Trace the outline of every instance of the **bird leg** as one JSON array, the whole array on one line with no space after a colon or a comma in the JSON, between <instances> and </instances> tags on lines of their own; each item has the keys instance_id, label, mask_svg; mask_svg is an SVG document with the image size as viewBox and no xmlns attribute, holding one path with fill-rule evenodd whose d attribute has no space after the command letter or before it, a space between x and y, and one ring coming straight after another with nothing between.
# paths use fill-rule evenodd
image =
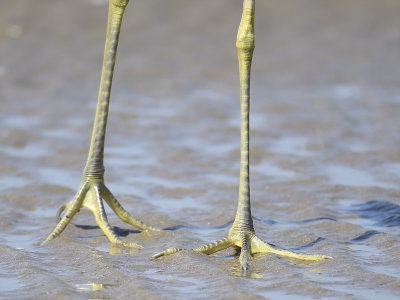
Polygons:
<instances>
[{"instance_id":1,"label":"bird leg","mask_svg":"<svg viewBox=\"0 0 400 300\"><path fill-rule=\"evenodd\" d=\"M283 256L304 260L318 261L330 257L322 255L314 255L300 254L290 251L277 248L269 244L264 242L256 236L251 215L250 198L249 171L249 111L250 89L250 76L251 64L254 47L254 20L255 0L243 0L243 12L238 31L236 45L238 52L240 83L241 115L241 153L240 176L239 192L237 213L233 224L228 233L228 237L206 245L193 249L194 251L209 254L225 249L229 247L241 248L239 260L242 271L249 270L253 263L252 254L257 253L274 253ZM153 258L157 258L178 252L183 248L170 248L153 256Z\"/></svg>"},{"instance_id":2,"label":"bird leg","mask_svg":"<svg viewBox=\"0 0 400 300\"><path fill-rule=\"evenodd\" d=\"M129 0L109 0L108 21L102 71L96 112L91 141L87 162L83 172L81 183L78 191L72 201L60 207L57 214L58 218L58 223L53 231L42 244L44 244L60 235L77 212L83 207L87 208L93 212L97 223L110 241L110 242L130 247L139 247L134 243L128 243L120 240L108 222L104 207L103 198L120 219L142 230L155 229L132 217L121 205L105 185L104 180L104 167L103 163L106 129L111 87L120 30L123 14ZM64 210L65 212L61 219L60 216Z\"/></svg>"}]
</instances>

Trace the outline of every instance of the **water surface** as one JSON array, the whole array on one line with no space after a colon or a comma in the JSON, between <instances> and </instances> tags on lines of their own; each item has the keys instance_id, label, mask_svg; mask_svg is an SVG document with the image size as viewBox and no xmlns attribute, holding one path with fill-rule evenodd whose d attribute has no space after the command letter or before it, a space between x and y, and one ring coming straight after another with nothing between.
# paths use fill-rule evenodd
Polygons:
<instances>
[{"instance_id":1,"label":"water surface","mask_svg":"<svg viewBox=\"0 0 400 300\"><path fill-rule=\"evenodd\" d=\"M59 238L43 247L37 246L54 227L56 209L75 195L87 154L100 74L107 10L106 1L3 0L0 18L0 298L5 299L188 299L293 299L328 298L353 299L397 299L400 295L400 228L399 224L400 132L400 55L400 2L392 0L258 1L256 17L256 47L252 70L251 141L251 172L252 206L257 234L268 242L297 251L330 255L334 259L318 263L308 263L261 254L255 256L255 268L248 278L240 277L237 258L231 249L208 257L188 250L155 262L148 258L162 249L173 246L191 248L222 238L227 234L236 209L239 162L239 112L237 62L235 46L236 29L241 15L241 1L180 0L131 0L124 21L113 89L105 154L106 184L130 212L151 225L169 229L162 232L141 232L123 223L108 209L109 219L123 238L143 245L143 249L126 249L110 245L89 212L82 210Z\"/></svg>"}]
</instances>

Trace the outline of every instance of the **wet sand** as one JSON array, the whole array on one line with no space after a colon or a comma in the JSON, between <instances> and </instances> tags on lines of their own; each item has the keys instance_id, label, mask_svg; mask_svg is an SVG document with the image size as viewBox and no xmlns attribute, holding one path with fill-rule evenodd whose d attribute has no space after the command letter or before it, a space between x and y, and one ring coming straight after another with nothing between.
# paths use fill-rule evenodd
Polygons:
<instances>
[{"instance_id":1,"label":"wet sand","mask_svg":"<svg viewBox=\"0 0 400 300\"><path fill-rule=\"evenodd\" d=\"M252 206L256 231L265 241L296 251L330 255L334 259L318 263L309 263L261 254L255 256L255 268L248 278L239 277L238 260L231 249L208 257L188 250L155 262L148 258L169 246L191 248L225 237L236 210L239 163L239 98L235 36L241 13L241 0L132 1L126 11L114 80L105 153L106 183L128 211L150 224L161 228L182 225L162 232L141 232L120 221L108 210L108 217L123 238L141 244L144 249L134 250L111 246L88 211L82 210L59 238L42 247L37 246L54 227L57 208L71 199L77 190L88 150L100 74L107 10L105 0L21 0L1 2L0 21L0 299L197 299L290 299L329 298L352 299L397 299L400 295L400 148L399 123L400 96L400 2L364 0L294 1L258 1L256 15L256 46L252 70L251 129L251 172Z\"/></svg>"}]
</instances>

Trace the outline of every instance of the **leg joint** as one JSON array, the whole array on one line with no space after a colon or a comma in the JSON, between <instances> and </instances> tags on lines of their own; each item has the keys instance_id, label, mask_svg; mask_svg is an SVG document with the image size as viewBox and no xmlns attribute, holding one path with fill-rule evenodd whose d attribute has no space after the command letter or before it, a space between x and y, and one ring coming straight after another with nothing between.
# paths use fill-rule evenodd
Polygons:
<instances>
[{"instance_id":1,"label":"leg joint","mask_svg":"<svg viewBox=\"0 0 400 300\"><path fill-rule=\"evenodd\" d=\"M238 36L236 43L236 45L237 49L242 50L249 51L253 51L255 47L255 45L254 34L246 34L244 35Z\"/></svg>"}]
</instances>

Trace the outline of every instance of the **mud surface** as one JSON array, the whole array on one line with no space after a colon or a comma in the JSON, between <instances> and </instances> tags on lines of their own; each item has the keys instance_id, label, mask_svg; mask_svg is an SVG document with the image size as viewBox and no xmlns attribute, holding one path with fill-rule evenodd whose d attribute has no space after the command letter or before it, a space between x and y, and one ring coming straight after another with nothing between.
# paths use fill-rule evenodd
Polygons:
<instances>
[{"instance_id":1,"label":"mud surface","mask_svg":"<svg viewBox=\"0 0 400 300\"><path fill-rule=\"evenodd\" d=\"M280 258L274 255L255 255L255 269L248 278L239 277L238 260L231 249L211 256L185 251L158 261L148 259L160 250L174 246L191 248L225 237L236 210L239 161L239 98L235 36L241 13L241 1L223 0L161 0L131 1L125 15L113 88L106 148L106 184L131 213L150 224L162 228L178 226L162 232L140 232L122 222L108 209L109 219L123 238L142 244L144 249L130 250L110 245L88 211L82 210L59 238L43 247L37 246L54 227L56 209L71 199L77 190L87 154L98 89L107 13L106 0L2 0L0 15L0 299L189 299L296 299L300 298L393 299L400 297L400 134L399 112L400 108L400 1L338 0L256 1L256 46L252 71L251 134L251 172L252 206L257 234L268 242L296 251L331 255L334 259L316 264Z\"/></svg>"}]
</instances>

